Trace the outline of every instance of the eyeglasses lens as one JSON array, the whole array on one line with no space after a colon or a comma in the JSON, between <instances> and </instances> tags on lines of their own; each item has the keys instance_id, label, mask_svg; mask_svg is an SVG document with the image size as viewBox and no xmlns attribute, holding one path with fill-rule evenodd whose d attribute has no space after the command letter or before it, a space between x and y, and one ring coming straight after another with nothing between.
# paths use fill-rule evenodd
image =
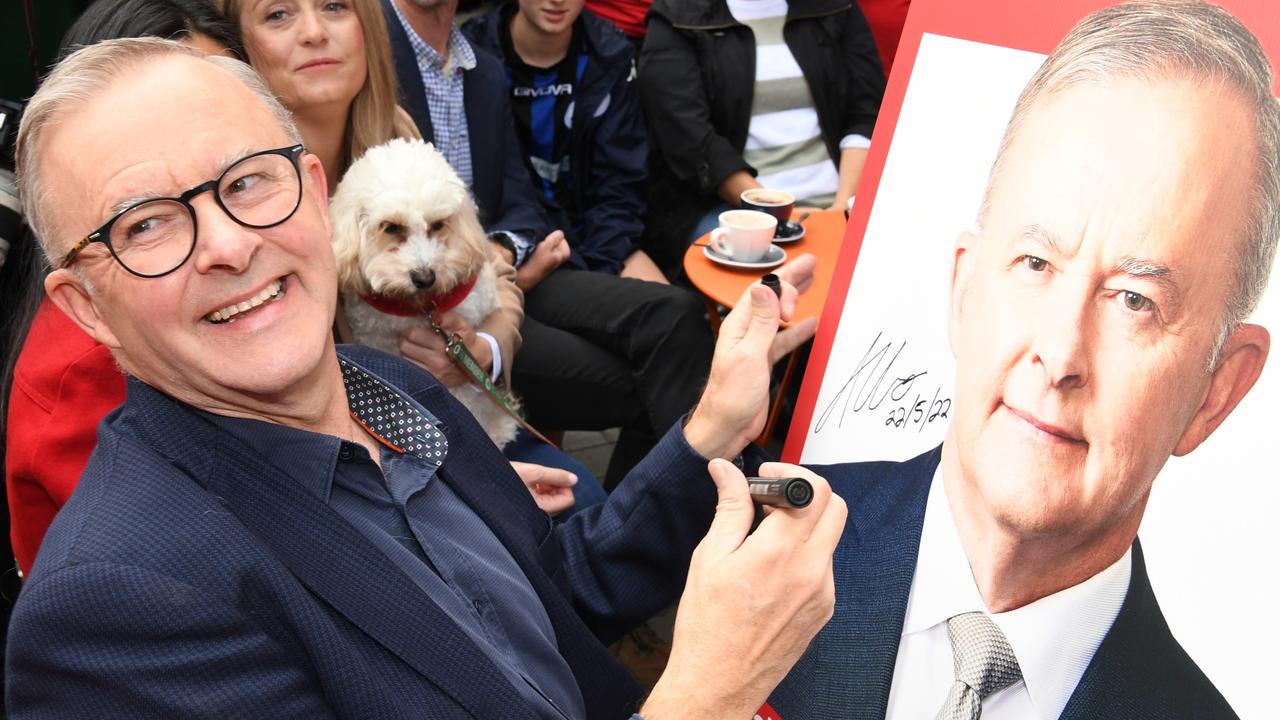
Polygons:
<instances>
[{"instance_id":1,"label":"eyeglasses lens","mask_svg":"<svg viewBox=\"0 0 1280 720\"><path fill-rule=\"evenodd\" d=\"M160 199L138 205L120 216L110 229L110 244L118 260L130 270L144 276L162 275L178 267L191 255L196 238L194 217L188 206L176 200ZM262 154L243 159L229 168L221 177L216 191L223 207L231 217L241 225L259 228L278 224L290 216L300 201L300 177L292 159L280 154Z\"/></svg>"}]
</instances>

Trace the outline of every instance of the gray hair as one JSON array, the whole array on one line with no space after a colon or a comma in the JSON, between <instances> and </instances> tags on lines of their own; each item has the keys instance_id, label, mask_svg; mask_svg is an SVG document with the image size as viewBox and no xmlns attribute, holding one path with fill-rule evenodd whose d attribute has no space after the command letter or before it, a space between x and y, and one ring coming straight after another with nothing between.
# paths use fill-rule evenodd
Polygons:
<instances>
[{"instance_id":1,"label":"gray hair","mask_svg":"<svg viewBox=\"0 0 1280 720\"><path fill-rule=\"evenodd\" d=\"M206 61L228 72L242 82L272 113L292 142L301 144L301 137L288 110L283 107L252 68L241 61L221 56L210 56L178 42L154 38L129 38L108 40L82 48L61 61L30 100L23 117L17 137L16 161L19 193L29 227L38 239L49 262L55 265L61 260L54 237L58 230L47 215L50 197L40 175L39 149L42 135L49 126L57 124L68 113L86 105L115 80L147 61L171 55L188 56Z\"/></svg>"},{"instance_id":2,"label":"gray hair","mask_svg":"<svg viewBox=\"0 0 1280 720\"><path fill-rule=\"evenodd\" d=\"M1247 240L1236 261L1235 293L1228 300L1211 356L1210 368L1216 367L1223 344L1233 331L1255 310L1266 287L1280 236L1280 107L1272 93L1272 67L1257 38L1225 9L1197 0L1140 0L1098 10L1080 21L1056 47L1023 90L1014 109L989 177L979 217L980 227L986 220L993 190L1017 131L1037 105L1074 86L1127 77L1160 80L1183 74L1236 91L1251 112L1257 135L1253 212L1247 222Z\"/></svg>"}]
</instances>

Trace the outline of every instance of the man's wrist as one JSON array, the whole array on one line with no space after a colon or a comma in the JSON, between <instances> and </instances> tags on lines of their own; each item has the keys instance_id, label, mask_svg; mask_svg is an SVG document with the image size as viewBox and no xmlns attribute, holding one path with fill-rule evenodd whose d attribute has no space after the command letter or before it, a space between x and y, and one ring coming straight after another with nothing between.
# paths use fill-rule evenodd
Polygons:
<instances>
[{"instance_id":1,"label":"man's wrist","mask_svg":"<svg viewBox=\"0 0 1280 720\"><path fill-rule=\"evenodd\" d=\"M516 267L520 267L532 253L535 244L519 233L503 230L488 233L489 239L511 255L511 264Z\"/></svg>"},{"instance_id":2,"label":"man's wrist","mask_svg":"<svg viewBox=\"0 0 1280 720\"><path fill-rule=\"evenodd\" d=\"M701 405L689 415L683 429L685 440L694 450L709 460L717 457L732 461L739 456L749 440L742 440L737 432L729 432L724 429L724 423L720 423L708 418L709 413L704 411Z\"/></svg>"}]
</instances>

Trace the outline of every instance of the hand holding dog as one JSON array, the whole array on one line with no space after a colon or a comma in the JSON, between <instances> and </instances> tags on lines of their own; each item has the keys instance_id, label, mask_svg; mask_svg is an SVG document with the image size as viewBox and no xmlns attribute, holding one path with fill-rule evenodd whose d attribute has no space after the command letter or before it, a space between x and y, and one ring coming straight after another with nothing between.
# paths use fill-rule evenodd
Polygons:
<instances>
[{"instance_id":1,"label":"hand holding dog","mask_svg":"<svg viewBox=\"0 0 1280 720\"><path fill-rule=\"evenodd\" d=\"M817 325L816 318L809 318L779 332L779 322L791 320L800 290L810 286L816 259L805 253L781 268L776 273L782 281L781 302L769 289L758 283L751 284L721 325L707 385L685 428L685 436L691 446L707 457L733 458L763 430L768 410L770 374L773 364L813 336Z\"/></svg>"},{"instance_id":2,"label":"hand holding dog","mask_svg":"<svg viewBox=\"0 0 1280 720\"><path fill-rule=\"evenodd\" d=\"M516 284L522 292L528 292L570 257L570 248L562 230L554 230L536 246L531 255L517 271Z\"/></svg>"},{"instance_id":3,"label":"hand holding dog","mask_svg":"<svg viewBox=\"0 0 1280 720\"><path fill-rule=\"evenodd\" d=\"M415 327L402 334L399 343L399 349L402 356L426 369L441 383L450 388L470 382L470 378L452 362L445 352L446 340L429 327ZM465 346L485 370L490 370L493 365L492 349L489 343L477 336L474 328L455 312L446 312L436 317L436 323L450 335L458 335Z\"/></svg>"}]
</instances>

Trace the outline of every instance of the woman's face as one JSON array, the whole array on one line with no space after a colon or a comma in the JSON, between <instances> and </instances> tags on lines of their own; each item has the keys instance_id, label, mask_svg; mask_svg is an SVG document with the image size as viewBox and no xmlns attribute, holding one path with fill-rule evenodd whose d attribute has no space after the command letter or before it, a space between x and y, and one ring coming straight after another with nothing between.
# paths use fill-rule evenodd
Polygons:
<instances>
[{"instance_id":1,"label":"woman's face","mask_svg":"<svg viewBox=\"0 0 1280 720\"><path fill-rule=\"evenodd\" d=\"M238 19L251 63L284 105L300 115L325 106L348 106L365 83L367 69L362 27L351 0L247 0L242 6Z\"/></svg>"}]
</instances>

